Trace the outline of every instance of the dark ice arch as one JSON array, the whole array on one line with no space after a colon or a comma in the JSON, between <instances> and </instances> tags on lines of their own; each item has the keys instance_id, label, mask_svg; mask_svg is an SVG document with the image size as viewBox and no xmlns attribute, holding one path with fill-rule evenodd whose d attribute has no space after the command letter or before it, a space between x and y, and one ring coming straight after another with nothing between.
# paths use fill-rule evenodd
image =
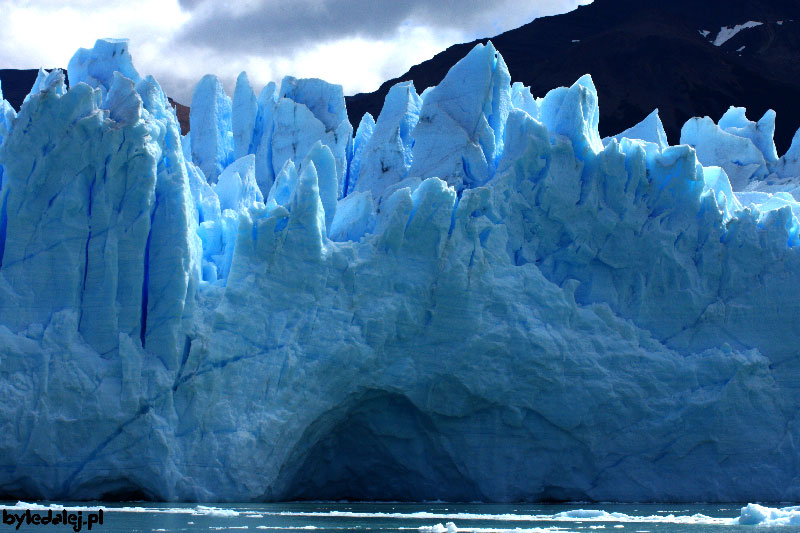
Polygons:
<instances>
[{"instance_id":1,"label":"dark ice arch","mask_svg":"<svg viewBox=\"0 0 800 533\"><path fill-rule=\"evenodd\" d=\"M404 395L373 389L349 396L340 406L325 413L309 426L294 448L272 488L272 498L279 500L325 500L408 501L430 500L475 501L483 499L475 483L466 477L448 452L448 443L431 418L420 410Z\"/></svg>"}]
</instances>

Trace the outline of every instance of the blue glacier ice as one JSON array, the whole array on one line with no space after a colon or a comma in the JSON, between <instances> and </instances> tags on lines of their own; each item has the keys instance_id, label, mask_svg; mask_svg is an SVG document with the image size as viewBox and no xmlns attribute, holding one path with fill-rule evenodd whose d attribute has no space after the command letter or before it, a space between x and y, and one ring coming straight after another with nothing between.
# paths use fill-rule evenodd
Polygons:
<instances>
[{"instance_id":1,"label":"blue glacier ice","mask_svg":"<svg viewBox=\"0 0 800 533\"><path fill-rule=\"evenodd\" d=\"M502 153L504 124L511 106L510 77L504 61L491 44L478 46L469 53L469 61L463 61L456 64L441 83L425 95L418 119L419 123L412 133L414 145L413 161L408 173L421 178L438 177L460 191L464 188L482 185L492 177L498 157Z\"/></svg>"},{"instance_id":2,"label":"blue glacier ice","mask_svg":"<svg viewBox=\"0 0 800 533\"><path fill-rule=\"evenodd\" d=\"M2 146L3 141L9 134L12 128L14 120L17 114L16 112L9 102L3 99L2 87L0 83L0 146ZM3 166L0 161L0 190L2 190ZM0 219L0 225L5 223ZM3 238L0 238L0 242L2 242ZM5 235L3 231L2 235Z\"/></svg>"},{"instance_id":3,"label":"blue glacier ice","mask_svg":"<svg viewBox=\"0 0 800 533\"><path fill-rule=\"evenodd\" d=\"M738 524L743 525L756 525L772 527L777 526L796 526L800 525L800 506L777 508L773 508L751 503L741 509L740 517L738 519Z\"/></svg>"},{"instance_id":4,"label":"blue glacier ice","mask_svg":"<svg viewBox=\"0 0 800 533\"><path fill-rule=\"evenodd\" d=\"M49 85L54 84L58 88L59 94L63 94L66 90L66 86L62 84L59 72L55 71L45 71L44 69L40 68L36 78L29 94L25 97L24 102L31 98L31 96L42 91L46 91L50 88Z\"/></svg>"},{"instance_id":5,"label":"blue glacier ice","mask_svg":"<svg viewBox=\"0 0 800 533\"><path fill-rule=\"evenodd\" d=\"M111 86L115 71L137 84L142 79L133 64L132 56L129 51L129 43L127 39L99 39L92 49L80 48L69 61L67 70L70 74L71 83L75 85L81 81L100 90L103 96ZM40 83L38 77L34 87Z\"/></svg>"},{"instance_id":6,"label":"blue glacier ice","mask_svg":"<svg viewBox=\"0 0 800 533\"><path fill-rule=\"evenodd\" d=\"M202 77L194 93L190 134L182 139L174 111L155 79L138 75L123 40L101 40L70 60L70 89L57 69L39 81L17 116L3 103L0 127L0 493L15 498L67 499L152 498L162 500L235 501L286 499L708 501L783 501L800 499L800 382L798 197L800 140L779 158L772 141L774 113L754 124L736 107L719 119L693 119L684 127L682 145L668 146L655 111L640 125L604 141L599 138L597 93L590 75L536 98L512 77L492 43L476 46L438 85L418 95L410 82L394 86L377 121L366 115L353 138L340 86L290 77L257 93L241 74L232 101L213 76ZM740 521L795 521L795 510L749 507Z\"/></svg>"},{"instance_id":7,"label":"blue glacier ice","mask_svg":"<svg viewBox=\"0 0 800 533\"><path fill-rule=\"evenodd\" d=\"M537 120L540 118L539 107L542 102L543 98L535 99L530 91L530 88L525 86L520 82L515 82L512 84L511 95L512 103L513 107L520 109L524 111Z\"/></svg>"},{"instance_id":8,"label":"blue glacier ice","mask_svg":"<svg viewBox=\"0 0 800 533\"><path fill-rule=\"evenodd\" d=\"M210 182L214 183L220 174L234 159L234 133L232 129L232 101L225 93L217 77L212 75L205 75L194 89L190 111L190 128L192 161L201 169ZM238 115L242 114L240 109Z\"/></svg>"},{"instance_id":9,"label":"blue glacier ice","mask_svg":"<svg viewBox=\"0 0 800 533\"><path fill-rule=\"evenodd\" d=\"M800 144L796 134L790 149L779 158L774 144L775 112L769 109L757 123L747 119L745 108L730 107L716 125L710 117L690 119L682 129L681 142L696 148L698 161L707 166L717 165L724 169L733 187L757 205L777 194L788 194L795 199L800 199L800 182L797 178L800 173L800 167L797 163Z\"/></svg>"},{"instance_id":10,"label":"blue glacier ice","mask_svg":"<svg viewBox=\"0 0 800 533\"><path fill-rule=\"evenodd\" d=\"M346 196L352 192L357 184L361 165L361 155L372 135L376 124L371 114L367 112L362 118L356 131L353 143L353 148L348 165L347 179L343 187L342 196Z\"/></svg>"},{"instance_id":11,"label":"blue glacier ice","mask_svg":"<svg viewBox=\"0 0 800 533\"><path fill-rule=\"evenodd\" d=\"M352 127L348 121L341 86L333 85L318 79L297 79L287 76L282 82L278 95L278 99L272 112L271 151L272 174L276 175L288 159L300 162L318 141L325 143L335 160L336 184L337 197L344 181L349 153L352 149Z\"/></svg>"},{"instance_id":12,"label":"blue glacier ice","mask_svg":"<svg viewBox=\"0 0 800 533\"><path fill-rule=\"evenodd\" d=\"M683 126L681 133L681 143L691 146L697 151L697 158L704 165L719 165L726 171L733 186L738 189L743 189L751 181L759 181L764 179L769 173L764 153L756 145L753 140L737 131L731 131L716 124L708 117L692 119Z\"/></svg>"},{"instance_id":13,"label":"blue glacier ice","mask_svg":"<svg viewBox=\"0 0 800 533\"><path fill-rule=\"evenodd\" d=\"M391 88L386 97L385 103L376 123L363 147L359 143L358 165L356 178L360 177L355 185L355 191L370 191L372 196L379 199L385 188L399 182L406 178L412 162L412 149L415 141L410 137L418 122L422 101L416 92L412 82L401 82ZM370 126L368 121L364 126L368 130Z\"/></svg>"},{"instance_id":14,"label":"blue glacier ice","mask_svg":"<svg viewBox=\"0 0 800 533\"><path fill-rule=\"evenodd\" d=\"M618 141L623 138L636 139L656 144L662 150L669 146L666 134L657 109L656 109L638 124L612 137ZM604 139L604 144L608 143L609 139Z\"/></svg>"},{"instance_id":15,"label":"blue glacier ice","mask_svg":"<svg viewBox=\"0 0 800 533\"><path fill-rule=\"evenodd\" d=\"M272 164L272 151L271 142L274 125L272 118L277 97L277 88L275 82L269 82L261 91L257 99L257 110L251 142L248 152L256 155L256 178L263 195L264 191L269 191L276 174Z\"/></svg>"},{"instance_id":16,"label":"blue glacier ice","mask_svg":"<svg viewBox=\"0 0 800 533\"><path fill-rule=\"evenodd\" d=\"M259 108L257 98L249 82L246 72L241 72L237 79L236 87L232 103L231 118L231 125L233 136L235 158L238 159L252 152L253 136Z\"/></svg>"}]
</instances>

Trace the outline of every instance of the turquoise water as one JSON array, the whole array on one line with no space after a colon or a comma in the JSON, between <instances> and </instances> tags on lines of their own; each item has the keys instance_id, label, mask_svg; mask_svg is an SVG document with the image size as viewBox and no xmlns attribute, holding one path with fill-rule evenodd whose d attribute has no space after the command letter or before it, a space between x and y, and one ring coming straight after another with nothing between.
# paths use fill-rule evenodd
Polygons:
<instances>
[{"instance_id":1,"label":"turquoise water","mask_svg":"<svg viewBox=\"0 0 800 533\"><path fill-rule=\"evenodd\" d=\"M663 533L683 531L702 532L753 531L764 527L738 525L736 521L744 504L709 505L705 504L527 504L497 505L493 504L403 503L293 503L271 504L225 504L207 505L141 502L133 503L64 503L53 504L53 510L65 507L71 512L87 515L100 507L104 510L103 525L94 525L92 531L103 533L130 531L232 531L237 530L270 531L386 531L447 531L448 522L459 531L478 531L493 532L511 530L574 532L605 531ZM24 513L28 508L33 513L47 514L48 505L20 502L3 502L0 506L8 513ZM74 531L72 526L22 524L18 531ZM800 532L800 526L774 527L781 532ZM3 524L1 532L15 530L16 525ZM583 512L579 510L597 510L605 513ZM80 531L88 531L85 524Z\"/></svg>"}]
</instances>

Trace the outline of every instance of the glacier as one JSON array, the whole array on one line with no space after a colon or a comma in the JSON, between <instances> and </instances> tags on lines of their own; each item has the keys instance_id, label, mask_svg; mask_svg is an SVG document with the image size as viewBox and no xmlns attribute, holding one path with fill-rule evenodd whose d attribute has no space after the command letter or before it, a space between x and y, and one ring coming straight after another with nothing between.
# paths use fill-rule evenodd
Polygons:
<instances>
[{"instance_id":1,"label":"glacier","mask_svg":"<svg viewBox=\"0 0 800 533\"><path fill-rule=\"evenodd\" d=\"M800 131L788 152L778 158L772 139L774 112L753 123L736 107L716 122L707 117L687 121L679 145L670 146L656 111L619 136L599 138L597 93L590 75L539 97L515 82L493 44L477 45L437 86L418 94L411 82L393 87L377 120L366 114L355 132L347 120L342 88L317 79L287 78L256 93L243 73L230 99L215 76L203 76L192 96L190 133L181 138L177 119L156 79L136 72L126 40L99 40L92 49L80 49L69 63L70 89L60 71L43 72L18 114L3 100L0 119L0 493L12 498L231 501L314 499L507 501L784 501L800 499L800 338L797 332L800 262Z\"/></svg>"}]
</instances>

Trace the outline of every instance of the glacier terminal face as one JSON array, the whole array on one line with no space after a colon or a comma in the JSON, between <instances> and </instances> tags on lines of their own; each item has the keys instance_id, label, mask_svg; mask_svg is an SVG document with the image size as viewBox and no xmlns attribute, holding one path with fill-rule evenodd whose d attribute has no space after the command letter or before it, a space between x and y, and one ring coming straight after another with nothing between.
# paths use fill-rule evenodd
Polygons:
<instances>
[{"instance_id":1,"label":"glacier terminal face","mask_svg":"<svg viewBox=\"0 0 800 533\"><path fill-rule=\"evenodd\" d=\"M753 123L735 107L716 123L709 117L688 121L679 146L668 146L657 111L616 137L599 139L597 93L589 75L537 98L512 78L492 44L476 46L438 86L419 95L411 83L394 86L377 121L367 114L353 136L340 86L289 77L256 93L243 73L231 100L213 75L204 77L194 91L190 133L185 138L158 82L135 71L125 40L100 40L93 49L80 49L69 65L73 84L67 91L62 72L42 72L18 116L3 102L0 111L0 493L11 498L230 501L306 499L429 500L782 501L800 499L800 346L799 133L789 152L778 158L773 142L774 112Z\"/></svg>"}]
</instances>

